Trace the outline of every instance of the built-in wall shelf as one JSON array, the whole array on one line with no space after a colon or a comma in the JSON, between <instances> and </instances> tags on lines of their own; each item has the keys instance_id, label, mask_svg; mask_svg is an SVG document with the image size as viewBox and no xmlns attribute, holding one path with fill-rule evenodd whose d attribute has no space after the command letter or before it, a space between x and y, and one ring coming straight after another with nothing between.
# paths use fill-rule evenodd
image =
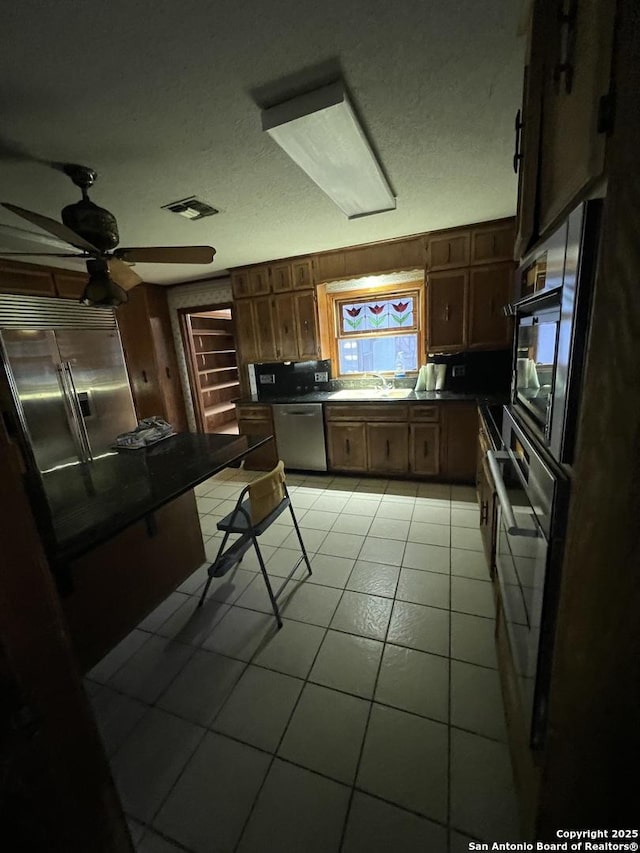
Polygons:
<instances>
[{"instance_id":1,"label":"built-in wall shelf","mask_svg":"<svg viewBox=\"0 0 640 853\"><path fill-rule=\"evenodd\" d=\"M225 308L184 314L183 333L190 357L192 392L198 425L203 432L237 432L237 422L234 403L230 401L238 396L240 386L231 309Z\"/></svg>"}]
</instances>

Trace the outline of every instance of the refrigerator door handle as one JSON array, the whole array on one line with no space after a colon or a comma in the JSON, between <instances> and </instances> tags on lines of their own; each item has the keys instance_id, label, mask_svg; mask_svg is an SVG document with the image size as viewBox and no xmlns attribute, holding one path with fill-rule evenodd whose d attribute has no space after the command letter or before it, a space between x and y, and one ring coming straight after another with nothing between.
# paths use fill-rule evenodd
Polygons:
<instances>
[{"instance_id":1,"label":"refrigerator door handle","mask_svg":"<svg viewBox=\"0 0 640 853\"><path fill-rule=\"evenodd\" d=\"M61 368L63 375L67 378L64 382L66 392L70 405L75 426L77 430L82 450L83 461L90 461L92 457L90 442L83 414L80 405L77 392L74 381L70 361L62 362Z\"/></svg>"}]
</instances>

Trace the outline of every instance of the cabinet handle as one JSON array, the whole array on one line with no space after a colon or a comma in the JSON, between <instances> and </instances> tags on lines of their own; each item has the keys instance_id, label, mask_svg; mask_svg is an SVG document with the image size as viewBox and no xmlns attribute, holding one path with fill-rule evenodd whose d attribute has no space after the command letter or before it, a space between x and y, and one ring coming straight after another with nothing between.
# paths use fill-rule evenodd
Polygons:
<instances>
[{"instance_id":1,"label":"cabinet handle","mask_svg":"<svg viewBox=\"0 0 640 853\"><path fill-rule=\"evenodd\" d=\"M142 372L142 378L144 383L148 383L148 380L147 373L144 369Z\"/></svg>"},{"instance_id":2,"label":"cabinet handle","mask_svg":"<svg viewBox=\"0 0 640 853\"><path fill-rule=\"evenodd\" d=\"M445 306L444 317L445 321L449 322L449 306L448 302Z\"/></svg>"},{"instance_id":3,"label":"cabinet handle","mask_svg":"<svg viewBox=\"0 0 640 853\"><path fill-rule=\"evenodd\" d=\"M349 439L346 439L346 451L347 455L350 455L350 443Z\"/></svg>"},{"instance_id":4,"label":"cabinet handle","mask_svg":"<svg viewBox=\"0 0 640 853\"><path fill-rule=\"evenodd\" d=\"M167 365L165 368L165 370L167 379L171 379L171 374L170 369Z\"/></svg>"},{"instance_id":5,"label":"cabinet handle","mask_svg":"<svg viewBox=\"0 0 640 853\"><path fill-rule=\"evenodd\" d=\"M481 501L480 524L482 525L488 523L488 501Z\"/></svg>"},{"instance_id":6,"label":"cabinet handle","mask_svg":"<svg viewBox=\"0 0 640 853\"><path fill-rule=\"evenodd\" d=\"M308 329L308 320L304 320L304 328L306 332Z\"/></svg>"},{"instance_id":7,"label":"cabinet handle","mask_svg":"<svg viewBox=\"0 0 640 853\"><path fill-rule=\"evenodd\" d=\"M521 135L521 130L524 124L521 118L521 110L518 108L515 119L515 151L513 157L513 170L517 175L520 161L524 158L520 149Z\"/></svg>"},{"instance_id":8,"label":"cabinet handle","mask_svg":"<svg viewBox=\"0 0 640 853\"><path fill-rule=\"evenodd\" d=\"M564 73L564 86L566 94L571 94L574 70L573 59L575 44L577 8L576 0L569 0L567 9L565 12L565 0L561 0L558 4L558 15L557 19L560 24L559 37L559 62L554 66L553 78L557 94L559 93L561 77Z\"/></svg>"},{"instance_id":9,"label":"cabinet handle","mask_svg":"<svg viewBox=\"0 0 640 853\"><path fill-rule=\"evenodd\" d=\"M390 444L389 440L386 440L386 454L387 458L389 457L390 453Z\"/></svg>"}]
</instances>

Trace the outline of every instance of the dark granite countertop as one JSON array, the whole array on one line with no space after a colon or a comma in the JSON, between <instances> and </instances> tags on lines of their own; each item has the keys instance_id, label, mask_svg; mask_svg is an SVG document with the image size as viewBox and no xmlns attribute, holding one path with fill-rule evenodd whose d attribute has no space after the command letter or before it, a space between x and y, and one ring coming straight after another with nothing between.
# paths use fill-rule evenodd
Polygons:
<instances>
[{"instance_id":1,"label":"dark granite countertop","mask_svg":"<svg viewBox=\"0 0 640 853\"><path fill-rule=\"evenodd\" d=\"M401 403L465 401L477 402L479 405L486 404L490 405L506 403L508 399L507 394L474 392L434 391L415 392L411 391L406 397L382 396L371 389L371 395L364 393L369 389L344 389L339 391L316 391L294 395L272 396L260 398L256 395L250 395L233 401L239 404L292 404L311 403L352 404L357 402L394 404ZM355 392L350 395L349 391Z\"/></svg>"},{"instance_id":2,"label":"dark granite countertop","mask_svg":"<svg viewBox=\"0 0 640 853\"><path fill-rule=\"evenodd\" d=\"M89 550L183 494L230 464L244 457L248 451L264 443L268 438L224 435L181 433L160 442L155 446L135 451L121 451L86 464L75 465L45 474L43 478L44 490L50 511L42 526L48 530L47 538L51 557L57 562L64 562Z\"/></svg>"}]
</instances>

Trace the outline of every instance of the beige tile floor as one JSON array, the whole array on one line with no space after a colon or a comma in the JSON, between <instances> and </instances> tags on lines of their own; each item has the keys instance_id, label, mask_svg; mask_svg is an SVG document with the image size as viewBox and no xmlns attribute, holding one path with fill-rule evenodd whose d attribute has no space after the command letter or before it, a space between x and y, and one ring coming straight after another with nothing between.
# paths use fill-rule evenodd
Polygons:
<instances>
[{"instance_id":1,"label":"beige tile floor","mask_svg":"<svg viewBox=\"0 0 640 853\"><path fill-rule=\"evenodd\" d=\"M283 629L277 632L257 560L250 552L235 571L214 581L202 610L195 607L207 568L200 568L91 671L86 682L135 842L141 853L276 853L424 853L457 853L468 848L469 839L518 841L517 814L493 636L493 596L477 527L478 515L473 489L447 485L310 475L289 477L291 495L314 572L299 571L283 592ZM230 508L252 473L228 469L196 489L207 557L213 559L221 541L215 524ZM297 544L288 513L261 536L267 567L278 583L297 561Z\"/></svg>"}]
</instances>

